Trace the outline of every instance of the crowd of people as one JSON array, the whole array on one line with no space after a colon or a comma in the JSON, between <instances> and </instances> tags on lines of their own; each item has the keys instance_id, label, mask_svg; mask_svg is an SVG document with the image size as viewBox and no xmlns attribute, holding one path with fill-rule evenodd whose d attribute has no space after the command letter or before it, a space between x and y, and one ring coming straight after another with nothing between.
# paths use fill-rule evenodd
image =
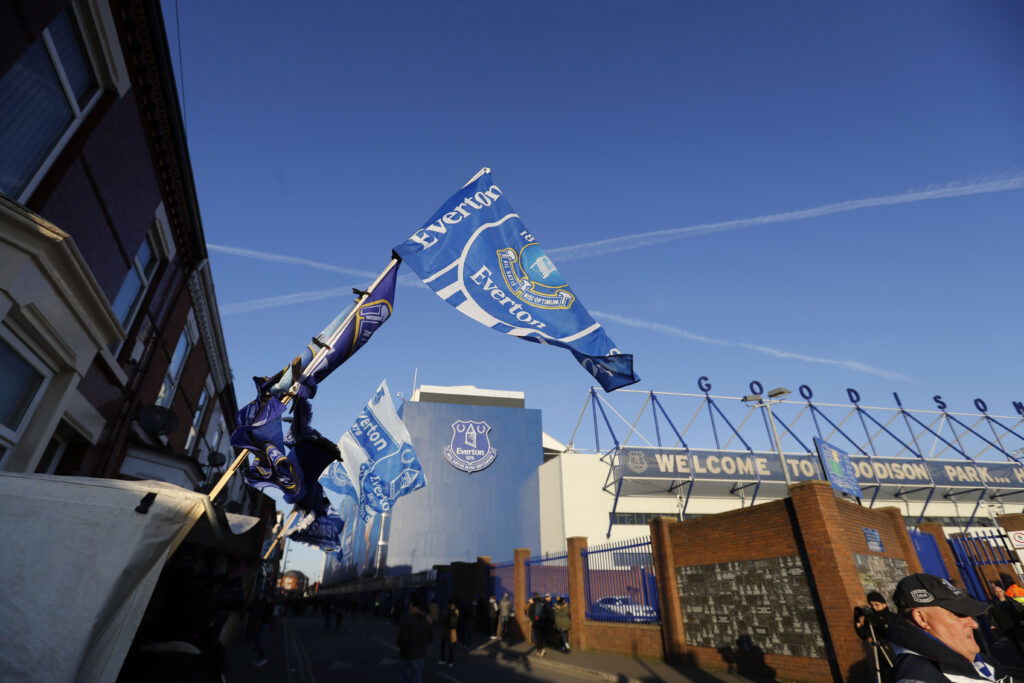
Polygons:
<instances>
[{"instance_id":1,"label":"crowd of people","mask_svg":"<svg viewBox=\"0 0 1024 683\"><path fill-rule=\"evenodd\" d=\"M898 611L892 612L884 596L878 591L868 592L866 606L857 608L854 613L854 627L857 634L871 649L872 674L875 680L899 683L966 683L970 681L988 681L994 683L1010 683L1014 680L1024 680L1024 590L1006 573L990 585L992 599L988 602L977 601L946 579L927 574L914 574L900 579L891 598ZM986 638L982 630L987 630L992 638Z\"/></svg>"}]
</instances>

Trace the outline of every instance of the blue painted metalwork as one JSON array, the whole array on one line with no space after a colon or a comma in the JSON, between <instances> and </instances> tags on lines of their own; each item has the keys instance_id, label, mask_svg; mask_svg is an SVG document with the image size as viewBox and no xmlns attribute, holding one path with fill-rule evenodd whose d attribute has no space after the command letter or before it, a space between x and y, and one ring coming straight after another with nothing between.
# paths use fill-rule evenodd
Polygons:
<instances>
[{"instance_id":1,"label":"blue painted metalwork","mask_svg":"<svg viewBox=\"0 0 1024 683\"><path fill-rule=\"evenodd\" d=\"M922 454L907 444L884 425L873 417L872 415L859 406L857 406L856 410L865 416L888 434L888 435L913 454L919 458L924 459ZM872 443L872 447L874 451L874 447ZM873 454L877 456L877 452Z\"/></svg>"},{"instance_id":2,"label":"blue painted metalwork","mask_svg":"<svg viewBox=\"0 0 1024 683\"><path fill-rule=\"evenodd\" d=\"M951 575L943 560L936 538L928 533L910 530L909 534L918 557L921 563L924 572L941 578L950 579Z\"/></svg>"},{"instance_id":3,"label":"blue painted metalwork","mask_svg":"<svg viewBox=\"0 0 1024 683\"><path fill-rule=\"evenodd\" d=\"M671 418L658 399L654 392L651 392L652 400L657 409L660 409L672 430L684 448L689 448L685 440L676 427ZM658 445L661 446L663 445L660 439L660 431L658 434ZM656 419L657 411L653 411Z\"/></svg>"},{"instance_id":4,"label":"blue painted metalwork","mask_svg":"<svg viewBox=\"0 0 1024 683\"><path fill-rule=\"evenodd\" d=\"M733 433L743 444L748 451L753 452L753 449L744 438L732 424L727 417L721 410L712 398L707 397L707 402L710 408L714 408L729 427ZM716 436L716 446L717 444L717 434Z\"/></svg>"},{"instance_id":5,"label":"blue painted metalwork","mask_svg":"<svg viewBox=\"0 0 1024 683\"><path fill-rule=\"evenodd\" d=\"M609 433L612 438L616 448L620 448L620 443L611 425L603 406L600 403L598 398L595 392L594 398L595 404L597 404Z\"/></svg>"},{"instance_id":6,"label":"blue painted metalwork","mask_svg":"<svg viewBox=\"0 0 1024 683\"><path fill-rule=\"evenodd\" d=\"M581 551L583 571L586 618L591 620L630 623L660 623L660 607L650 537L635 539L586 548Z\"/></svg>"},{"instance_id":7,"label":"blue painted metalwork","mask_svg":"<svg viewBox=\"0 0 1024 683\"><path fill-rule=\"evenodd\" d=\"M568 556L566 551L537 557L532 557L525 562L526 582L526 593L528 597L535 593L542 595L549 594L555 597L561 596L568 599Z\"/></svg>"}]
</instances>

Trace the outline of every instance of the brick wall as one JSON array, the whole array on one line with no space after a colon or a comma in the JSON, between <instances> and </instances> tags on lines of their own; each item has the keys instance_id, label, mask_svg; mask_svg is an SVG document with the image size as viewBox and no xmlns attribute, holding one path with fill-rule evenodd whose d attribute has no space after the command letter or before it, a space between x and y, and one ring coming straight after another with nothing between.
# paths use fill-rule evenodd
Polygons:
<instances>
[{"instance_id":1,"label":"brick wall","mask_svg":"<svg viewBox=\"0 0 1024 683\"><path fill-rule=\"evenodd\" d=\"M771 669L776 677L800 680L825 680L856 678L863 669L866 652L851 627L853 606L865 604L864 591L854 560L854 553L901 559L907 563L908 574L921 570L900 513L896 508L870 510L836 498L828 483L811 481L792 486L790 498L685 522L656 519L651 524L662 609L664 649L668 659L711 669L723 669L755 675ZM817 658L779 654L735 647L732 642L724 642L718 647L698 647L687 643L683 610L676 582L676 567L795 556L802 558L827 657ZM885 552L869 550L863 528L878 530ZM785 609L785 603L773 603L773 609Z\"/></svg>"}]
</instances>

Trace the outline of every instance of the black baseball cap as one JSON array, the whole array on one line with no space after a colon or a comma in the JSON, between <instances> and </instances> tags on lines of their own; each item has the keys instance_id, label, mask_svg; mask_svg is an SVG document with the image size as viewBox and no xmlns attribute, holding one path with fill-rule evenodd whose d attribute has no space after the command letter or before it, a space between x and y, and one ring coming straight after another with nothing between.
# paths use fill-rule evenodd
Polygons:
<instances>
[{"instance_id":1,"label":"black baseball cap","mask_svg":"<svg viewBox=\"0 0 1024 683\"><path fill-rule=\"evenodd\" d=\"M893 600L898 607L902 609L938 606L960 615L969 616L980 616L988 610L989 604L975 600L946 580L929 574L920 573L907 576L899 581L893 595Z\"/></svg>"}]
</instances>

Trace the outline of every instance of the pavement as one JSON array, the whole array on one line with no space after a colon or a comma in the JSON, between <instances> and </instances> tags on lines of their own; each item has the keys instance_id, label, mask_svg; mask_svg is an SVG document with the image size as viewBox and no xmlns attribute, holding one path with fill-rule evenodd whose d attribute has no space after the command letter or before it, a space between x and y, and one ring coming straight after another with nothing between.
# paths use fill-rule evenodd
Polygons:
<instances>
[{"instance_id":1,"label":"pavement","mask_svg":"<svg viewBox=\"0 0 1024 683\"><path fill-rule=\"evenodd\" d=\"M394 644L397 626L389 620L367 617L347 617L339 629L326 629L321 615L283 617L267 639L268 662L257 668L252 643L240 640L227 649L225 677L228 683L317 683L374 681L398 681L398 651ZM747 683L750 679L733 674L666 664L660 659L592 651L564 653L550 648L543 657L537 655L532 645L526 642L512 643L480 637L472 649L459 648L453 668L439 665L435 661L436 641L431 646L424 682L449 683L535 681L556 683L579 681L611 681L619 683Z\"/></svg>"}]
</instances>

